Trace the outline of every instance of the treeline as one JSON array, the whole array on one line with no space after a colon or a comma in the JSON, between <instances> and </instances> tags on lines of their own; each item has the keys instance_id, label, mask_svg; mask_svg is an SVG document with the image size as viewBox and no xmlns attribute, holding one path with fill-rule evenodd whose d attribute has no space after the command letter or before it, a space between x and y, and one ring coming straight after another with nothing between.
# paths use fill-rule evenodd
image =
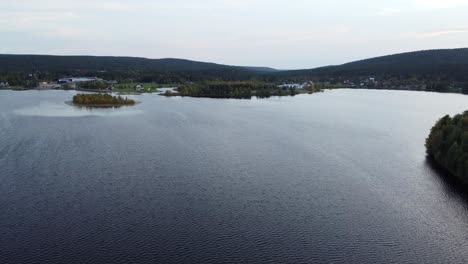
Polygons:
<instances>
[{"instance_id":1,"label":"treeline","mask_svg":"<svg viewBox=\"0 0 468 264\"><path fill-rule=\"evenodd\" d=\"M45 82L56 81L61 78L70 76L77 77L85 77L89 76L96 77L106 80L112 80L121 83L186 83L193 82L214 81L218 80L223 81L239 81L262 80L261 74L238 67L224 68L208 70L190 71L176 71L172 72L168 71L137 71L129 69L128 70L110 71L74 70L64 70L53 72L34 71L30 72L26 71L22 72L0 72L0 82L8 82L13 85L17 86L32 87L37 87L40 82Z\"/></svg>"},{"instance_id":2,"label":"treeline","mask_svg":"<svg viewBox=\"0 0 468 264\"><path fill-rule=\"evenodd\" d=\"M222 98L228 98L249 99L253 96L260 98L267 98L273 96L284 96L289 95L293 96L297 94L296 89L290 89L286 90L279 88L274 84L256 81L246 81L230 82L215 81L211 82L206 82L184 85L178 88L178 93L182 96L199 97Z\"/></svg>"},{"instance_id":3,"label":"treeline","mask_svg":"<svg viewBox=\"0 0 468 264\"><path fill-rule=\"evenodd\" d=\"M78 84L79 87L83 89L90 90L106 90L108 89L110 85L108 83L99 81L94 81L92 82L82 82Z\"/></svg>"},{"instance_id":4,"label":"treeline","mask_svg":"<svg viewBox=\"0 0 468 264\"><path fill-rule=\"evenodd\" d=\"M448 115L439 120L431 130L430 136L426 139L426 150L429 157L453 174L466 183L468 183L468 110L462 114L457 115L452 118Z\"/></svg>"},{"instance_id":5,"label":"treeline","mask_svg":"<svg viewBox=\"0 0 468 264\"><path fill-rule=\"evenodd\" d=\"M73 102L74 104L83 105L96 106L100 105L109 106L132 105L136 103L134 100L126 98L119 96L113 96L109 94L78 94L73 97Z\"/></svg>"},{"instance_id":6,"label":"treeline","mask_svg":"<svg viewBox=\"0 0 468 264\"><path fill-rule=\"evenodd\" d=\"M19 87L32 88L37 87L39 84L39 80L36 76L32 74L28 74L20 72L0 72L0 82L8 82L10 86L15 86Z\"/></svg>"},{"instance_id":7,"label":"treeline","mask_svg":"<svg viewBox=\"0 0 468 264\"><path fill-rule=\"evenodd\" d=\"M243 81L258 80L262 79L260 75L255 72L238 67L222 67L208 70L180 71L138 71L129 69L125 71L69 71L62 76L95 76L107 80L114 80L120 83L185 83L211 81Z\"/></svg>"}]
</instances>

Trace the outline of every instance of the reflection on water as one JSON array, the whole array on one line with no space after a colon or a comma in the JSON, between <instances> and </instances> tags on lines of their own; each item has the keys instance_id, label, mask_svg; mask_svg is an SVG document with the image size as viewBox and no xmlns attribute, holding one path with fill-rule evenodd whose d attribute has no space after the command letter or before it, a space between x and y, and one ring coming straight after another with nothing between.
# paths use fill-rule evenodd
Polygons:
<instances>
[{"instance_id":1,"label":"reflection on water","mask_svg":"<svg viewBox=\"0 0 468 264\"><path fill-rule=\"evenodd\" d=\"M75 106L68 103L41 102L39 105L30 107L21 108L13 111L16 114L26 116L59 117L72 117L95 116L122 116L135 115L139 114L143 112L142 110L134 109L127 107L89 107Z\"/></svg>"},{"instance_id":2,"label":"reflection on water","mask_svg":"<svg viewBox=\"0 0 468 264\"><path fill-rule=\"evenodd\" d=\"M114 109L91 109L74 107L66 104L76 92L52 91L0 92L0 263L465 263L468 256L468 203L460 188L426 164L424 141L434 123L443 115L459 113L467 109L468 95L392 91L352 90L334 90L318 94L256 100L227 100L200 98L168 98L153 94L128 96L143 102L137 106ZM61 117L102 116L95 118L62 118Z\"/></svg>"},{"instance_id":3,"label":"reflection on water","mask_svg":"<svg viewBox=\"0 0 468 264\"><path fill-rule=\"evenodd\" d=\"M446 195L455 199L461 199L468 207L468 185L465 184L460 180L434 161L427 157L425 164L429 169L433 171L430 175L434 176L434 179L439 182L439 185L443 188Z\"/></svg>"}]
</instances>

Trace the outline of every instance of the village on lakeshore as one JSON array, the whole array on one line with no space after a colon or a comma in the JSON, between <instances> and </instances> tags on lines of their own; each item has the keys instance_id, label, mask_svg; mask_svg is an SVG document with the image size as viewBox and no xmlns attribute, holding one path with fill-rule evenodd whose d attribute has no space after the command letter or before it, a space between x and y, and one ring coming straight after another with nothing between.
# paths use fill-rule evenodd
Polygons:
<instances>
[{"instance_id":1,"label":"village on lakeshore","mask_svg":"<svg viewBox=\"0 0 468 264\"><path fill-rule=\"evenodd\" d=\"M166 87L153 83L138 83L134 82L121 84L114 80L105 80L101 78L95 77L64 77L66 78L61 78L56 81L46 82L40 82L38 89L53 89L76 90L86 90L83 84L90 83L99 83L101 87L106 87L97 90L106 90L110 92L118 90L121 90L124 86L126 90L132 90L135 92L151 92L152 86L159 86L165 91L168 89L177 89L177 85L162 85ZM293 89L300 90L305 90L315 85L314 81L309 81L301 83L283 83L276 86L285 90ZM357 86L354 83L344 82L355 87ZM368 79L374 82L376 78L370 78ZM4 87L8 87L8 83L5 83ZM364 86L363 82L360 86ZM3 83L0 83L1 87Z\"/></svg>"},{"instance_id":2,"label":"village on lakeshore","mask_svg":"<svg viewBox=\"0 0 468 264\"><path fill-rule=\"evenodd\" d=\"M168 84L146 83L134 82L132 81L120 83L115 80L106 80L102 78L84 76L86 77L64 77L51 81L42 81L37 83L37 87L30 87L28 89L41 90L70 90L94 92L105 93L109 93L116 92L133 94L148 93L157 93L174 96L180 94L176 91L181 84ZM289 83L285 82L276 85L272 85L271 87L279 90L288 91L308 91L312 88L320 85L310 81L305 81L307 82L295 83ZM20 90L26 89L21 87L13 87L7 82L0 82L0 88L6 89L11 88L16 88ZM195 85L192 81L181 85L186 86Z\"/></svg>"},{"instance_id":3,"label":"village on lakeshore","mask_svg":"<svg viewBox=\"0 0 468 264\"><path fill-rule=\"evenodd\" d=\"M142 83L132 81L120 83L115 80L106 80L96 77L64 77L53 81L43 81L38 83L38 87L32 89L43 90L50 90L54 89L59 90L75 90L79 91L102 92L111 92L134 93L158 93L170 89L176 89L177 87L173 84ZM7 88L7 85L3 86Z\"/></svg>"},{"instance_id":4,"label":"village on lakeshore","mask_svg":"<svg viewBox=\"0 0 468 264\"><path fill-rule=\"evenodd\" d=\"M179 83L173 83L163 84L152 82L136 82L132 80L121 82L114 80L107 80L97 77L85 77L62 77L58 79L49 81L39 81L34 85L27 87L12 85L7 81L0 80L0 89L6 89L23 90L27 89L46 90L69 90L107 92L138 93L163 93L167 91L171 92L175 92L179 86L189 85L193 85L193 82ZM392 87L399 90L418 90L423 91L428 90L428 85L419 83L417 84L411 83L399 84L396 86L391 81L385 80L380 80L371 76L357 79L344 79L339 82L332 82L328 81L322 82L309 81L299 82L277 82L274 86L285 91L293 89L299 91L306 91L312 89L355 88L374 89L379 87L384 88ZM460 88L456 89L452 88L453 92L461 92ZM35 76L31 73L29 77L33 78Z\"/></svg>"}]
</instances>

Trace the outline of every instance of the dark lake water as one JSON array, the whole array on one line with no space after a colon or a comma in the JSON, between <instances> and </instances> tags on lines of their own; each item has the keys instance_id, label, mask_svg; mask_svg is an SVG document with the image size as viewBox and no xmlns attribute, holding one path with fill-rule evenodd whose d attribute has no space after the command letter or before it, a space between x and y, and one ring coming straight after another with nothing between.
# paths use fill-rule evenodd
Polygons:
<instances>
[{"instance_id":1,"label":"dark lake water","mask_svg":"<svg viewBox=\"0 0 468 264\"><path fill-rule=\"evenodd\" d=\"M425 158L424 141L435 121L446 114L455 114L468 109L468 96L417 92L354 90L336 90L318 94L262 100L227 100L160 97L154 94L133 97L143 103L129 108L89 110L66 105L75 92L54 91L0 92L0 263L465 263L468 256L468 199L466 193L428 164Z\"/></svg>"}]
</instances>

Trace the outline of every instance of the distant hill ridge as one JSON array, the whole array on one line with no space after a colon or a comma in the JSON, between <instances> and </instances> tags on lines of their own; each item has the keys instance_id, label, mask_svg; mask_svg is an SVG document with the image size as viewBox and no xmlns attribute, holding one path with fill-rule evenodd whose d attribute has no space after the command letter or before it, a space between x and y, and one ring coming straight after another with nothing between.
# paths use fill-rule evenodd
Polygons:
<instances>
[{"instance_id":1,"label":"distant hill ridge","mask_svg":"<svg viewBox=\"0 0 468 264\"><path fill-rule=\"evenodd\" d=\"M326 77L351 77L371 75L382 76L392 75L401 76L428 76L460 81L468 81L468 47L458 49L446 49L418 51L384 56L361 60L340 65L323 67L312 69L281 71L272 68L264 67L232 66L212 63L170 58L164 59L151 59L134 57L86 56L23 55L0 55L0 73L15 72L30 72L34 71L47 72L94 72L103 71L118 72L175 73L183 72L188 79L217 78L218 75L224 79L247 79L258 78L271 81L287 79L296 80L303 80Z\"/></svg>"},{"instance_id":2,"label":"distant hill ridge","mask_svg":"<svg viewBox=\"0 0 468 264\"><path fill-rule=\"evenodd\" d=\"M233 68L233 66L222 65L214 63L200 62L182 59L167 58L161 59L151 59L136 57L91 56L66 56L44 55L0 55L0 70L5 71L49 71L72 70L77 70L98 71L102 70L109 71L125 71L129 70L148 71L160 71L164 72L177 71L198 71Z\"/></svg>"},{"instance_id":3,"label":"distant hill ridge","mask_svg":"<svg viewBox=\"0 0 468 264\"><path fill-rule=\"evenodd\" d=\"M351 65L361 65L377 63L400 63L404 62L411 63L421 63L419 64L431 63L442 64L447 63L460 64L464 64L468 63L468 48L460 48L458 49L444 49L426 50L410 52L381 56L357 61L344 64L348 66Z\"/></svg>"},{"instance_id":4,"label":"distant hill ridge","mask_svg":"<svg viewBox=\"0 0 468 264\"><path fill-rule=\"evenodd\" d=\"M279 73L285 76L294 77L335 76L344 76L381 75L435 75L444 76L456 79L466 79L468 74L468 48L462 48L458 49L448 49L428 50L396 54L366 59L334 66L329 66L312 69L302 70L296 70Z\"/></svg>"}]
</instances>

